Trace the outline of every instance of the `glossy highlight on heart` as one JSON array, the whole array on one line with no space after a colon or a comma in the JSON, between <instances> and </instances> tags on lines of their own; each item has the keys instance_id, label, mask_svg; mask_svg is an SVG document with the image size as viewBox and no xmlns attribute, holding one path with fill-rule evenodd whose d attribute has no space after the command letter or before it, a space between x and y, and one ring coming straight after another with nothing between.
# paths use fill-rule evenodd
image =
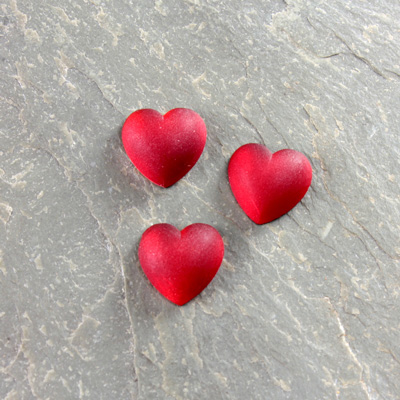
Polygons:
<instances>
[{"instance_id":1,"label":"glossy highlight on heart","mask_svg":"<svg viewBox=\"0 0 400 400\"><path fill-rule=\"evenodd\" d=\"M228 168L228 175L232 191L239 205L252 221L258 224L264 224L280 217L292 209L305 195L312 181L312 167L306 156L296 150L286 149L273 153L265 146L258 144L246 144L235 151L230 160Z\"/></svg>"},{"instance_id":2,"label":"glossy highlight on heart","mask_svg":"<svg viewBox=\"0 0 400 400\"><path fill-rule=\"evenodd\" d=\"M176 108L163 115L153 109L143 109L133 112L126 120L122 129L122 142L128 156L139 171L155 184L167 188L175 183L188 173L198 160L205 146L207 135L206 125L201 117L194 111L184 108Z\"/></svg>"},{"instance_id":3,"label":"glossy highlight on heart","mask_svg":"<svg viewBox=\"0 0 400 400\"><path fill-rule=\"evenodd\" d=\"M196 223L188 226L181 231L169 224L163 223L153 225L144 232L140 241L138 254L141 267L151 283L162 295L175 304L182 305L188 302L204 290L212 280L218 271L222 262L224 254L224 246L222 238L217 230L208 224Z\"/></svg>"}]
</instances>

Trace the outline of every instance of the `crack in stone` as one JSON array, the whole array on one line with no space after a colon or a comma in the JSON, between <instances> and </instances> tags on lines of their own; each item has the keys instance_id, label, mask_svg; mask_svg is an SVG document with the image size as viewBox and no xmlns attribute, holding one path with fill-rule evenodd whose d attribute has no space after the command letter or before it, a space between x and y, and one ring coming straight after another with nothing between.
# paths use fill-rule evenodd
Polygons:
<instances>
[{"instance_id":1,"label":"crack in stone","mask_svg":"<svg viewBox=\"0 0 400 400\"><path fill-rule=\"evenodd\" d=\"M266 113L261 104L259 100L257 98L257 103L266 120L274 130L282 139L288 148L290 147L290 146L283 134L279 132L279 131L276 127L272 122Z\"/></svg>"},{"instance_id":2,"label":"crack in stone","mask_svg":"<svg viewBox=\"0 0 400 400\"><path fill-rule=\"evenodd\" d=\"M322 56L316 53L310 49L304 47L299 44L285 29L281 28L281 31L285 33L291 43L298 49L307 54L310 54L315 57L321 59L328 59L341 54L342 53L335 53L324 56Z\"/></svg>"},{"instance_id":3,"label":"crack in stone","mask_svg":"<svg viewBox=\"0 0 400 400\"><path fill-rule=\"evenodd\" d=\"M297 294L303 298L308 301L323 301L328 303L331 309L334 314L341 333L340 337L344 346L349 354L350 357L353 361L360 369L360 375L359 382L368 399L372 400L370 396L370 391L363 377L364 369L361 363L356 356L348 341L346 339L346 331L342 323L338 313L334 307L331 301L328 297L309 297L304 294L301 290L292 285L287 284L280 275L278 270L271 261L265 254L258 250L256 246L249 240L247 242L252 245L252 246L261 256L267 260L269 264L273 267L280 281L287 287L293 290Z\"/></svg>"},{"instance_id":4,"label":"crack in stone","mask_svg":"<svg viewBox=\"0 0 400 400\"><path fill-rule=\"evenodd\" d=\"M124 284L124 304L128 317L132 339L132 344L136 343L136 337L134 334L132 314L130 312L127 298L128 288L128 280L125 274L124 269L123 257L121 251L112 238L108 235L106 230L100 220L96 216L92 208L91 204L93 204L88 194L82 189L77 181L72 179L70 172L67 167L63 165L61 161L49 150L43 147L26 146L24 147L44 152L50 156L62 170L68 181L74 184L76 188L80 191L86 200L85 206L89 212L90 216L94 219L99 228L99 232L103 237L104 240L112 245L118 256L120 266L120 270ZM134 372L138 386L138 393L140 388L138 374L138 368L135 362L135 353L133 350L133 358L132 363L134 367Z\"/></svg>"},{"instance_id":5,"label":"crack in stone","mask_svg":"<svg viewBox=\"0 0 400 400\"><path fill-rule=\"evenodd\" d=\"M217 209L210 204L208 203L200 197L198 195L196 192L192 192L198 200L199 200L212 211L220 215L231 223L235 225L240 229L241 229L240 225L234 220ZM190 189L191 187L192 186L184 181L183 181Z\"/></svg>"},{"instance_id":6,"label":"crack in stone","mask_svg":"<svg viewBox=\"0 0 400 400\"><path fill-rule=\"evenodd\" d=\"M28 365L27 369L24 368L24 373L26 374L26 378L31 393L34 398L40 400L39 396L38 396L34 387L31 379L31 375L29 369L31 365L31 361L29 357L26 353L26 349L24 347L25 342L28 341L24 337L24 330L25 326L22 325L21 320L21 314L19 309L16 304L16 313L18 321L18 325L20 329L19 332L20 332L18 340L19 342L17 353L13 360L5 367L1 368L0 372L8 375L14 377L10 370L18 360L18 359L21 354L26 361L27 361ZM17 291L19 297L19 301L22 301L21 296L21 292Z\"/></svg>"},{"instance_id":7,"label":"crack in stone","mask_svg":"<svg viewBox=\"0 0 400 400\"><path fill-rule=\"evenodd\" d=\"M292 284L288 284L281 276L278 269L272 262L269 257L260 250L257 247L250 239L246 239L245 241L259 254L265 259L274 270L282 284L290 289L296 293L301 297L307 300L321 300L321 298L315 297L309 297L305 295L302 291ZM288 254L291 259L293 258Z\"/></svg>"},{"instance_id":8,"label":"crack in stone","mask_svg":"<svg viewBox=\"0 0 400 400\"><path fill-rule=\"evenodd\" d=\"M245 116L241 110L239 110L239 112L242 117L247 123L249 125L250 125L257 134L264 146L265 146L265 142L264 139L256 126Z\"/></svg>"},{"instance_id":9,"label":"crack in stone","mask_svg":"<svg viewBox=\"0 0 400 400\"><path fill-rule=\"evenodd\" d=\"M349 53L339 51L329 55L323 56L317 54L311 51L308 51L315 56L322 59L326 59L331 58L336 56L349 54L353 56L368 66L369 69L379 76L387 80L391 80L391 78L380 70L369 60L363 56L356 53L346 41L344 38L339 35L331 28L327 26L319 21L319 23L332 33L349 51ZM395 73L397 72L389 70L386 68L383 69L390 74L395 76L395 78L400 78L400 73ZM309 25L317 32L319 31L311 22L309 17L307 15L306 19ZM303 50L307 50L303 48Z\"/></svg>"},{"instance_id":10,"label":"crack in stone","mask_svg":"<svg viewBox=\"0 0 400 400\"><path fill-rule=\"evenodd\" d=\"M369 67L374 73L383 78L387 80L391 79L388 77L379 70L372 62L354 51L342 37L332 30L331 31L334 35L349 51L351 55L352 55L359 60Z\"/></svg>"},{"instance_id":11,"label":"crack in stone","mask_svg":"<svg viewBox=\"0 0 400 400\"><path fill-rule=\"evenodd\" d=\"M370 391L368 387L363 378L364 369L361 363L356 356L348 341L346 339L347 334L338 312L333 305L329 297L324 297L323 300L327 302L331 310L335 316L339 329L341 333L340 337L342 342L344 346L347 350L350 356L350 357L359 368L360 372L359 382L368 399L372 400L370 396Z\"/></svg>"},{"instance_id":12,"label":"crack in stone","mask_svg":"<svg viewBox=\"0 0 400 400\"><path fill-rule=\"evenodd\" d=\"M367 245L367 243L356 233L352 231L347 228L339 221L339 223L345 231L349 232L351 234L359 240L368 253L373 259L378 268L381 273L383 278L383 283L385 288L389 293L389 290L386 281L386 277L384 272L378 259L372 252Z\"/></svg>"},{"instance_id":13,"label":"crack in stone","mask_svg":"<svg viewBox=\"0 0 400 400\"><path fill-rule=\"evenodd\" d=\"M118 253L120 265L120 269L124 284L124 304L127 312L130 325L130 331L132 339L132 353L133 357L132 362L133 367L134 379L137 385L137 391L138 395L137 398L139 399L141 398L140 394L141 388L139 377L139 368L136 362L138 353L136 348L137 338L134 332L134 328L133 313L130 312L129 307L128 298L127 294L129 290L128 287L128 279L125 273L125 268L121 251L119 247L120 246L114 245ZM132 392L132 400L136 400L135 399Z\"/></svg>"},{"instance_id":14,"label":"crack in stone","mask_svg":"<svg viewBox=\"0 0 400 400\"><path fill-rule=\"evenodd\" d=\"M354 50L351 47L343 37L338 34L331 28L327 26L319 21L319 23L332 33L348 50L350 53L340 52L339 51L327 56L321 56L317 54L312 53L319 58L329 58L334 57L340 55L350 54L363 63L368 66L369 69L379 76L387 80L391 80L391 78L385 74L380 70L369 60L365 57L359 54ZM387 72L393 74L396 78L400 78L400 74L390 70L384 69ZM306 19L308 23L314 30L318 32L318 30L311 22L307 15Z\"/></svg>"},{"instance_id":15,"label":"crack in stone","mask_svg":"<svg viewBox=\"0 0 400 400\"><path fill-rule=\"evenodd\" d=\"M0 372L4 374L11 375L11 374L9 371L14 365L17 362L20 355L21 354L23 354L22 344L21 337L17 352L14 358L4 367L2 367L0 368Z\"/></svg>"},{"instance_id":16,"label":"crack in stone","mask_svg":"<svg viewBox=\"0 0 400 400\"><path fill-rule=\"evenodd\" d=\"M318 150L318 146L316 145L315 138L313 138L312 143L317 157L316 158L320 161L320 165L323 172L322 177L323 184L326 191L329 197L336 202L340 204L351 217L355 224L360 227L382 252L392 260L396 260L400 259L400 257L395 257L388 253L377 240L369 231L369 230L360 223L355 216L347 204L334 194L330 191L326 178L326 173L328 170L325 163L323 159L320 155ZM317 135L320 135L320 132L309 111L303 106L303 109L307 116L312 126L316 131Z\"/></svg>"},{"instance_id":17,"label":"crack in stone","mask_svg":"<svg viewBox=\"0 0 400 400\"><path fill-rule=\"evenodd\" d=\"M85 197L87 202L86 205L89 212L92 217L97 223L99 227L100 232L106 241L110 243L116 251L118 256L120 266L119 270L123 279L124 285L124 301L123 303L125 307L127 313L130 326L130 331L132 339L133 355L132 364L134 368L134 375L136 376L137 388L139 394L140 392L140 385L139 380L138 367L136 363L136 357L137 351L135 351L135 344L137 341L136 335L134 333L134 322L132 316L132 314L129 309L128 298L127 294L128 292L128 279L125 273L125 268L121 251L118 245L108 235L100 220L96 216L91 208L92 201L87 193L77 184L77 187ZM132 395L132 399L134 399L133 394ZM138 395L139 399L141 397Z\"/></svg>"},{"instance_id":18,"label":"crack in stone","mask_svg":"<svg viewBox=\"0 0 400 400\"><path fill-rule=\"evenodd\" d=\"M391 349L387 349L388 354L390 354L394 361L396 361L400 366L400 361L395 355Z\"/></svg>"},{"instance_id":19,"label":"crack in stone","mask_svg":"<svg viewBox=\"0 0 400 400\"><path fill-rule=\"evenodd\" d=\"M116 107L107 97L103 91L100 86L95 79L89 76L84 72L78 68L74 66L69 68L70 70L74 70L76 71L84 77L95 85L99 91L106 102L118 113L125 118L125 114Z\"/></svg>"},{"instance_id":20,"label":"crack in stone","mask_svg":"<svg viewBox=\"0 0 400 400\"><path fill-rule=\"evenodd\" d=\"M323 241L321 238L301 225L289 212L287 215L289 219L291 219L299 228L317 239L320 243L329 248L335 252L336 252L336 249Z\"/></svg>"},{"instance_id":21,"label":"crack in stone","mask_svg":"<svg viewBox=\"0 0 400 400\"><path fill-rule=\"evenodd\" d=\"M398 78L400 78L400 73L390 70L385 68L385 71L396 76Z\"/></svg>"}]
</instances>

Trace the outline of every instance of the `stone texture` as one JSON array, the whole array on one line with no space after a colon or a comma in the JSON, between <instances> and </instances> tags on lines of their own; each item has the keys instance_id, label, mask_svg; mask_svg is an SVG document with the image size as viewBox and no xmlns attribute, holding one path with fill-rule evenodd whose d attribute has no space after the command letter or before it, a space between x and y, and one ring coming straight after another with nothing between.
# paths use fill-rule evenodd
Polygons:
<instances>
[{"instance_id":1,"label":"stone texture","mask_svg":"<svg viewBox=\"0 0 400 400\"><path fill-rule=\"evenodd\" d=\"M160 0L150 1L106 0L50 1L6 0L2 7L1 70L0 221L0 397L6 399L335 399L399 399L400 373L400 245L399 132L400 120L400 5L393 0L313 1L289 0L278 1ZM138 265L137 248L142 231L158 221L171 223L180 228L197 221L214 225L223 236L226 247L225 261L215 280L199 297L179 309L153 290ZM142 177L123 153L119 129L130 112L145 106L164 112L175 107L190 107L203 116L208 128L208 142L200 161L186 177L168 190L157 187ZM307 196L287 215L265 226L255 226L238 207L228 185L226 168L230 156L238 146L250 142L265 143L273 151L288 147L304 152L313 164L314 178Z\"/></svg>"}]
</instances>

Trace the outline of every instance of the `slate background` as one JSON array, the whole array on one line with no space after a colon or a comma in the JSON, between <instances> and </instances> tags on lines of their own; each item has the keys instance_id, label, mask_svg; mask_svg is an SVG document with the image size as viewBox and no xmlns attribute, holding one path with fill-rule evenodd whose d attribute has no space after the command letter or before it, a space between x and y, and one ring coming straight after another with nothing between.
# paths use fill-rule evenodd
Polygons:
<instances>
[{"instance_id":1,"label":"slate background","mask_svg":"<svg viewBox=\"0 0 400 400\"><path fill-rule=\"evenodd\" d=\"M399 205L400 5L396 0L313 1L121 0L7 0L2 4L1 73L0 222L0 397L8 400L25 399L396 399L400 397ZM148 283L137 261L137 246L141 235L152 223L169 222L181 229L194 222L210 223L220 231L226 244L225 260L216 278L200 296L180 309L162 298ZM122 149L119 130L130 112L146 106L163 112L176 107L191 107L203 117L209 130L204 153L191 173L167 191L150 183L133 167ZM300 204L283 218L263 226L254 225L239 208L229 188L226 169L229 158L236 148L248 142L264 143L273 151L289 147L303 152L311 161L314 174L311 188Z\"/></svg>"}]
</instances>

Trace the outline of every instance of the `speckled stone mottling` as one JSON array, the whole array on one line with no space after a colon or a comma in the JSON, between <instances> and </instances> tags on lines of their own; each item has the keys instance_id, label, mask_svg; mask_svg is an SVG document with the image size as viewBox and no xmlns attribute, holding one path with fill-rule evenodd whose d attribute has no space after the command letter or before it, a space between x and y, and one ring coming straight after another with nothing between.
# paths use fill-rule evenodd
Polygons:
<instances>
[{"instance_id":1,"label":"speckled stone mottling","mask_svg":"<svg viewBox=\"0 0 400 400\"><path fill-rule=\"evenodd\" d=\"M161 400L184 399L399 400L400 394L400 4L392 0L314 0L154 0L144 1L122 0L5 0L1 6L0 247L0 398L7 400L52 399ZM138 265L137 248L141 234L153 223L168 222L181 229L192 222L210 223L220 231L226 244L225 260L216 278L200 296L182 308L168 302L152 288ZM205 150L194 169L171 189L161 189L143 178L129 161L122 148L119 130L130 112L147 106L163 112L176 107L191 107L205 119L209 135ZM226 170L229 157L238 146L250 142L264 143L273 151L288 147L301 151L310 158L314 172L313 184L301 204L280 219L264 226L254 225L237 206L229 187Z\"/></svg>"}]
</instances>

